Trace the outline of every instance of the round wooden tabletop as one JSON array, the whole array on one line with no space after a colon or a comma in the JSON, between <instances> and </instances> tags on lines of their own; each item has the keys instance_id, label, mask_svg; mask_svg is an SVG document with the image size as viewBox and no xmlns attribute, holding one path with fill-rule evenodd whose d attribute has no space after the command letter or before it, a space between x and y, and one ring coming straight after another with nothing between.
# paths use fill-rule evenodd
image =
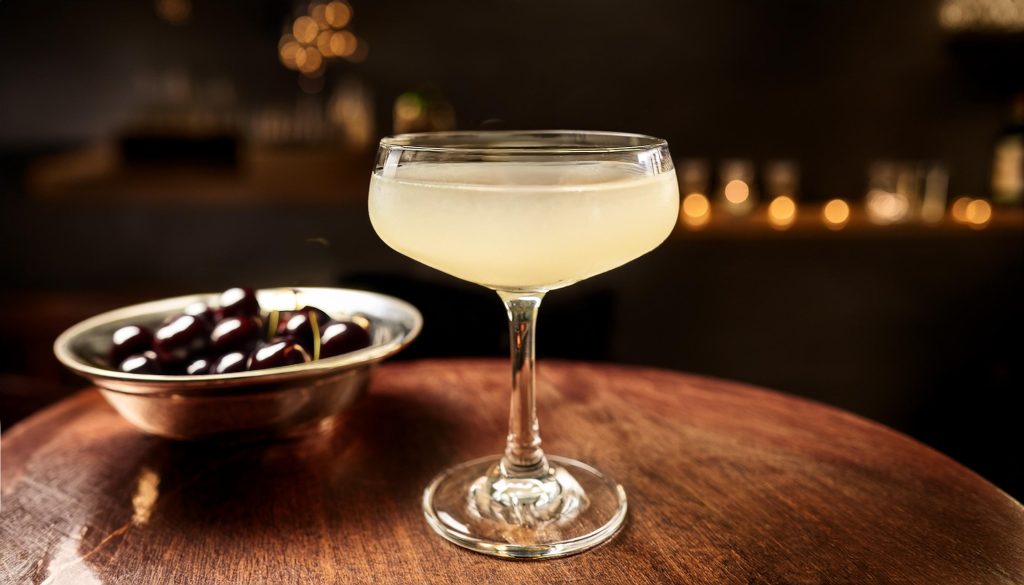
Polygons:
<instances>
[{"instance_id":1,"label":"round wooden tabletop","mask_svg":"<svg viewBox=\"0 0 1024 585\"><path fill-rule=\"evenodd\" d=\"M1024 510L1019 503L950 459L887 428L825 406L734 383L656 370L579 363L541 362L539 370L539 404L546 451L594 463L626 485L630 508L626 528L609 544L577 556L540 562L498 560L456 548L431 532L420 511L420 492L436 471L458 462L502 449L507 418L508 364L497 360L400 362L380 368L369 394L336 431L289 442L237 445L175 443L146 436L129 427L93 390L68 399L17 425L2 436L2 509L0 513L0 582L7 583L395 583L663 583L812 584L833 583L1024 584Z\"/></svg>"}]
</instances>

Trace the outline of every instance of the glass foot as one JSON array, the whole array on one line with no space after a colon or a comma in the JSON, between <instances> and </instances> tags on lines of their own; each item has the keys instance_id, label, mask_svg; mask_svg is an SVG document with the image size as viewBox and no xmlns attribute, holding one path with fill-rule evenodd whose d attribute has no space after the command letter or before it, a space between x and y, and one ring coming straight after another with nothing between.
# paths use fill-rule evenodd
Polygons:
<instances>
[{"instance_id":1,"label":"glass foot","mask_svg":"<svg viewBox=\"0 0 1024 585\"><path fill-rule=\"evenodd\" d=\"M449 469L435 477L423 494L423 508L427 521L436 532L451 542L474 551L497 556L527 559L553 558L581 552L609 540L623 525L627 508L625 492L621 486L594 468L571 459L549 455L547 468L540 473L522 477L506 474L501 467L502 457L497 455L467 462Z\"/></svg>"}]
</instances>

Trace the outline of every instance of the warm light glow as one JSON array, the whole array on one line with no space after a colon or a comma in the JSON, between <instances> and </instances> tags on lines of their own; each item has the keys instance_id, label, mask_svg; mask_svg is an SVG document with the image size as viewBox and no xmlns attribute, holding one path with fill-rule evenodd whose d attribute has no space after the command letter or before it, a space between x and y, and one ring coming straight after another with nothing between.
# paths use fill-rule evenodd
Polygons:
<instances>
[{"instance_id":1,"label":"warm light glow","mask_svg":"<svg viewBox=\"0 0 1024 585\"><path fill-rule=\"evenodd\" d=\"M286 44L293 43L297 43L297 41L293 35L289 34L283 34L279 40L278 45L280 51Z\"/></svg>"},{"instance_id":2,"label":"warm light glow","mask_svg":"<svg viewBox=\"0 0 1024 585\"><path fill-rule=\"evenodd\" d=\"M351 7L345 0L314 0L307 5L308 13L297 17L292 23L290 34L283 35L279 42L279 56L283 64L290 69L297 70L308 76L322 76L327 60L340 57L356 63L366 60L369 50L368 45L348 30L341 30L352 22L353 12ZM191 0L155 0L159 2L191 2ZM308 93L308 89L307 84L302 87ZM315 56L309 49L316 51Z\"/></svg>"},{"instance_id":3,"label":"warm light glow","mask_svg":"<svg viewBox=\"0 0 1024 585\"><path fill-rule=\"evenodd\" d=\"M956 29L961 27L964 23L964 18L963 9L955 3L947 3L940 8L940 23L946 28Z\"/></svg>"},{"instance_id":4,"label":"warm light glow","mask_svg":"<svg viewBox=\"0 0 1024 585\"><path fill-rule=\"evenodd\" d=\"M321 31L316 38L316 45L319 52L325 57L329 57L335 54L331 45L331 40L334 33L327 31Z\"/></svg>"},{"instance_id":5,"label":"warm light glow","mask_svg":"<svg viewBox=\"0 0 1024 585\"><path fill-rule=\"evenodd\" d=\"M399 96L396 100L394 107L394 116L399 120L407 122L416 120L423 116L425 108L422 99L417 95L413 93L406 93Z\"/></svg>"},{"instance_id":6,"label":"warm light glow","mask_svg":"<svg viewBox=\"0 0 1024 585\"><path fill-rule=\"evenodd\" d=\"M352 11L350 6L343 2L335 0L327 4L324 8L324 16L327 22L332 26L336 28L341 28L347 25L351 19L352 15Z\"/></svg>"},{"instance_id":7,"label":"warm light glow","mask_svg":"<svg viewBox=\"0 0 1024 585\"><path fill-rule=\"evenodd\" d=\"M952 219L959 223L967 223L967 208L972 200L970 197L960 197L953 202L950 211Z\"/></svg>"},{"instance_id":8,"label":"warm light glow","mask_svg":"<svg viewBox=\"0 0 1024 585\"><path fill-rule=\"evenodd\" d=\"M768 220L771 225L778 229L787 229L792 225L795 220L797 207L795 202L790 196L782 195L772 200L768 208Z\"/></svg>"},{"instance_id":9,"label":"warm light glow","mask_svg":"<svg viewBox=\"0 0 1024 585\"><path fill-rule=\"evenodd\" d=\"M320 29L322 30L328 27L329 23L326 17L326 6L321 3L313 5L310 9L310 15L317 23Z\"/></svg>"},{"instance_id":10,"label":"warm light glow","mask_svg":"<svg viewBox=\"0 0 1024 585\"><path fill-rule=\"evenodd\" d=\"M730 180L725 186L724 191L725 198L731 203L736 204L740 204L744 202L748 199L750 191L749 187L746 182L738 179Z\"/></svg>"},{"instance_id":11,"label":"warm light glow","mask_svg":"<svg viewBox=\"0 0 1024 585\"><path fill-rule=\"evenodd\" d=\"M965 215L967 223L972 227L981 228L988 224L992 216L992 209L991 205L988 201L981 199L974 199L967 204L965 210Z\"/></svg>"},{"instance_id":12,"label":"warm light glow","mask_svg":"<svg viewBox=\"0 0 1024 585\"><path fill-rule=\"evenodd\" d=\"M978 31L987 30L1015 32L1024 31L1024 4L1018 0L943 0L939 10L939 22L945 28L955 30L971 30Z\"/></svg>"},{"instance_id":13,"label":"warm light glow","mask_svg":"<svg viewBox=\"0 0 1024 585\"><path fill-rule=\"evenodd\" d=\"M874 188L866 195L866 209L870 220L874 223L884 225L901 221L906 218L910 210L909 199L902 193L896 193Z\"/></svg>"},{"instance_id":14,"label":"warm light glow","mask_svg":"<svg viewBox=\"0 0 1024 585\"><path fill-rule=\"evenodd\" d=\"M689 193L684 199L682 205L683 210L686 215L692 217L700 217L710 213L710 204L706 196L700 193Z\"/></svg>"},{"instance_id":15,"label":"warm light glow","mask_svg":"<svg viewBox=\"0 0 1024 585\"><path fill-rule=\"evenodd\" d=\"M335 33L332 37L332 50L335 55L342 57L350 57L356 50L356 46L358 42L354 34L347 30ZM340 50L334 51L336 41ZM335 41L336 37L341 40Z\"/></svg>"},{"instance_id":16,"label":"warm light glow","mask_svg":"<svg viewBox=\"0 0 1024 585\"><path fill-rule=\"evenodd\" d=\"M279 55L283 64L290 69L298 69L298 65L297 61L299 52L303 50L300 44L292 39L280 45L279 50Z\"/></svg>"},{"instance_id":17,"label":"warm light glow","mask_svg":"<svg viewBox=\"0 0 1024 585\"><path fill-rule=\"evenodd\" d=\"M300 71L305 74L313 74L319 71L323 63L322 54L314 47L308 47L299 51L296 55L296 63Z\"/></svg>"},{"instance_id":18,"label":"warm light glow","mask_svg":"<svg viewBox=\"0 0 1024 585\"><path fill-rule=\"evenodd\" d=\"M692 228L702 228L710 221L711 215L711 207L710 202L704 194L694 192L685 196L682 202L681 208L680 218L685 225Z\"/></svg>"},{"instance_id":19,"label":"warm light glow","mask_svg":"<svg viewBox=\"0 0 1024 585\"><path fill-rule=\"evenodd\" d=\"M319 27L314 19L308 16L301 16L295 20L293 27L293 34L299 41L305 44L310 44L315 40L319 31Z\"/></svg>"},{"instance_id":20,"label":"warm light glow","mask_svg":"<svg viewBox=\"0 0 1024 585\"><path fill-rule=\"evenodd\" d=\"M845 226L849 220L850 214L850 207L843 199L831 199L823 208L822 213L822 217L825 224L829 229L838 230Z\"/></svg>"},{"instance_id":21,"label":"warm light glow","mask_svg":"<svg viewBox=\"0 0 1024 585\"><path fill-rule=\"evenodd\" d=\"M329 46L331 53L336 56L341 56L347 52L348 43L347 42L347 38L342 32L335 32L330 34Z\"/></svg>"}]
</instances>

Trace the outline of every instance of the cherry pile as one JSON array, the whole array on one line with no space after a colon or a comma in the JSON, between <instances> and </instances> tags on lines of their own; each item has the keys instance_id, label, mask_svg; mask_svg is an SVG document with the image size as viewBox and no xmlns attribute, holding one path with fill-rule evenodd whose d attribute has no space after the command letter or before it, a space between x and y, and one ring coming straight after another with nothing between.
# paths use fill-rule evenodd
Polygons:
<instances>
[{"instance_id":1,"label":"cherry pile","mask_svg":"<svg viewBox=\"0 0 1024 585\"><path fill-rule=\"evenodd\" d=\"M262 312L253 289L232 287L221 294L215 308L203 303L191 304L182 313L167 317L154 332L140 325L127 325L114 332L108 358L110 366L124 372L147 374L193 375L230 373L266 369L298 364L351 352L371 345L369 333L361 324L352 321L331 319L324 311L314 307L305 307L296 310Z\"/></svg>"}]
</instances>

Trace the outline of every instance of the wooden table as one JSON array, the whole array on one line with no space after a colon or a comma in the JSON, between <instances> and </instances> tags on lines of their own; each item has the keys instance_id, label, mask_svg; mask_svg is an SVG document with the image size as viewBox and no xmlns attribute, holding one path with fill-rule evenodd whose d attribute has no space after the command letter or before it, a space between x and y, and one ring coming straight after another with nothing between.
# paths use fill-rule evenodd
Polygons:
<instances>
[{"instance_id":1,"label":"wooden table","mask_svg":"<svg viewBox=\"0 0 1024 585\"><path fill-rule=\"evenodd\" d=\"M569 558L535 563L500 560L461 550L433 534L422 519L419 494L432 475L447 465L500 450L505 430L509 368L502 360L400 362L381 368L370 393L337 432L284 443L237 446L175 443L144 436L127 425L92 390L74 396L24 421L2 436L3 500L0 515L0 582L109 583L590 583L833 584L837 583L1024 584L1024 510L1019 503L950 459L884 427L828 407L734 383L657 370L542 361L539 373L541 419L547 450L592 462L624 482L631 502L626 529L606 546Z\"/></svg>"}]
</instances>

